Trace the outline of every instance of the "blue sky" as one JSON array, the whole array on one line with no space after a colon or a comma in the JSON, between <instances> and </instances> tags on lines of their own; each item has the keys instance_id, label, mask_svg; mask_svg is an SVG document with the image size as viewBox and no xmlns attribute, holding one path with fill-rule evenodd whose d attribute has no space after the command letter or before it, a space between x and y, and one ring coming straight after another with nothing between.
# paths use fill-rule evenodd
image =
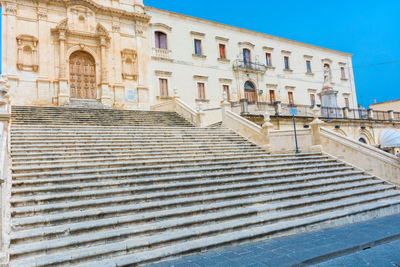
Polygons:
<instances>
[{"instance_id":1,"label":"blue sky","mask_svg":"<svg viewBox=\"0 0 400 267\"><path fill-rule=\"evenodd\" d=\"M354 54L353 61L355 80L359 104L366 106L372 103L375 99L379 102L400 98L400 0L310 0L306 1L292 0L279 1L275 0L250 0L246 1L234 0L205 0L195 1L173 0L144 0L144 4L150 6L197 17L290 39ZM370 66L373 64L395 61L398 63Z\"/></svg>"},{"instance_id":2,"label":"blue sky","mask_svg":"<svg viewBox=\"0 0 400 267\"><path fill-rule=\"evenodd\" d=\"M180 13L223 23L273 35L350 53L354 54L353 61L355 80L359 103L366 107L376 99L379 102L396 99L400 99L400 0L310 0L306 1L292 0L279 1L275 0L251 0L247 1L233 0L205 0L195 1L173 0L144 0L145 5L151 6ZM392 61L398 62L390 64L372 65Z\"/></svg>"}]
</instances>

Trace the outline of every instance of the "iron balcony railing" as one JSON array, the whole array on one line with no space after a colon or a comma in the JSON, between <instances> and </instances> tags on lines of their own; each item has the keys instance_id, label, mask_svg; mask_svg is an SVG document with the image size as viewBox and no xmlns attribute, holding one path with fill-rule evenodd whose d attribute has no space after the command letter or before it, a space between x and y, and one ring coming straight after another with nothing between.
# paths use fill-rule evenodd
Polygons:
<instances>
[{"instance_id":1,"label":"iron balcony railing","mask_svg":"<svg viewBox=\"0 0 400 267\"><path fill-rule=\"evenodd\" d=\"M267 66L259 63L257 63L246 61L239 59L235 61L234 60L233 69L236 70L244 70L249 71L260 72L265 73L267 69Z\"/></svg>"},{"instance_id":2,"label":"iron balcony railing","mask_svg":"<svg viewBox=\"0 0 400 267\"><path fill-rule=\"evenodd\" d=\"M291 104L276 102L273 103L269 102L248 102L247 99L242 99L238 102L231 102L233 108L237 108L238 112L249 114L264 114L267 110L270 115L285 116L291 116L290 109L294 108L297 109L297 116L306 117L313 117L313 105L303 105ZM362 109L354 109L337 107L337 108L317 106L320 107L321 114L321 118L328 119L344 119L363 120L386 121L393 121L400 122L400 112L381 111L377 111Z\"/></svg>"}]
</instances>

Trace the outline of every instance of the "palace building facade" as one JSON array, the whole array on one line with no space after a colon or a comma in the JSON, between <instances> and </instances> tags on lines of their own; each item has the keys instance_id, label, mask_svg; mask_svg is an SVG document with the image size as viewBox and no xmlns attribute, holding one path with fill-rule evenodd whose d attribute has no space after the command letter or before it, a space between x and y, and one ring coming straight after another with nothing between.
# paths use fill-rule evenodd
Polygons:
<instances>
[{"instance_id":1,"label":"palace building facade","mask_svg":"<svg viewBox=\"0 0 400 267\"><path fill-rule=\"evenodd\" d=\"M177 92L186 103L195 108L201 103L204 109L218 108L225 91L229 100L233 102L246 99L250 102L277 102L305 105L321 104L320 94L324 81L324 68L328 68L330 84L336 95L337 106L357 108L357 103L351 58L350 54L302 43L145 6L141 0L39 0L2 0L2 71L10 86L10 98L13 105L63 106L73 99L96 99L104 105L120 109L149 109L153 105L168 100Z\"/></svg>"}]
</instances>

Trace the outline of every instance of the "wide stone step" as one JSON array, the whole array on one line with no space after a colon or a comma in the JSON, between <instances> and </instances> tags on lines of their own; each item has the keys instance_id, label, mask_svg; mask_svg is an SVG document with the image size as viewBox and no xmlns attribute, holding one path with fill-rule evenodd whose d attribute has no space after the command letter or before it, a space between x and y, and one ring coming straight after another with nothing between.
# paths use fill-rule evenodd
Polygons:
<instances>
[{"instance_id":1,"label":"wide stone step","mask_svg":"<svg viewBox=\"0 0 400 267\"><path fill-rule=\"evenodd\" d=\"M119 161L115 162L105 161L97 163L60 164L52 164L14 167L12 169L14 173L30 173L45 170L47 174L48 172L65 170L92 169L94 168L100 170L103 168L130 168L136 166L141 170L144 168L158 169L173 168L192 167L197 166L217 166L221 164L225 166L230 165L236 165L248 163L276 163L279 165L286 163L291 164L295 161L302 163L306 161L312 161L316 163L321 162L334 162L336 161L325 156L309 157L295 158L297 157L276 157L266 156L255 159L250 159L243 157L235 157L205 158L201 159L195 158L185 158L169 160L165 159L159 160L151 160L143 161L135 160Z\"/></svg>"},{"instance_id":2,"label":"wide stone step","mask_svg":"<svg viewBox=\"0 0 400 267\"><path fill-rule=\"evenodd\" d=\"M216 157L214 158L223 157L230 157L238 155L236 149L232 150L217 151L213 152L208 150L202 151L189 151L183 150L179 151L175 151L175 153L158 151L158 152L155 156L154 153L135 153L128 151L124 153L121 152L117 153L110 151L82 153L68 154L61 153L45 154L41 153L37 154L32 153L32 154L25 153L19 154L13 153L13 166L17 166L22 164L33 164L65 162L65 163L94 162L105 160L127 159L144 160L174 159L180 159L184 157L193 158L199 158ZM246 156L255 158L258 157L267 157L265 151L247 151Z\"/></svg>"},{"instance_id":3,"label":"wide stone step","mask_svg":"<svg viewBox=\"0 0 400 267\"><path fill-rule=\"evenodd\" d=\"M253 147L243 148L239 150L235 148L218 147L214 146L211 151L210 147L190 148L181 148L155 149L151 148L143 149L127 148L121 151L113 148L99 148L97 149L89 148L85 150L71 151L58 150L54 151L49 150L45 151L31 151L27 150L19 151L13 151L11 154L13 158L20 159L25 159L28 157L32 159L47 157L50 157L55 159L59 158L80 157L84 158L107 154L111 156L114 155L128 155L141 157L153 155L161 156L164 155L171 155L173 156L190 154L203 155L215 155L229 153L243 154L252 153L265 153L265 151L258 147Z\"/></svg>"},{"instance_id":4,"label":"wide stone step","mask_svg":"<svg viewBox=\"0 0 400 267\"><path fill-rule=\"evenodd\" d=\"M201 183L224 181L234 181L263 180L277 177L277 172L264 173L243 171L229 171L216 175L210 174L200 177L201 173L197 174L184 174L177 176L165 176L161 177L157 176L141 177L132 177L128 175L106 175L84 176L73 178L44 178L24 180L14 180L12 185L16 188L23 188L27 186L61 185L65 184L68 182L97 183L125 181L134 183L138 185L155 184L179 182L184 182L188 183L193 182ZM328 175L338 176L352 174L363 174L363 171L354 170L352 167L346 166L341 166L337 167L328 167L323 169L323 172L319 169L306 168L303 170L299 170L291 168L287 168L286 170L280 171L278 177L296 177L307 176L307 179L312 179L321 175Z\"/></svg>"},{"instance_id":5,"label":"wide stone step","mask_svg":"<svg viewBox=\"0 0 400 267\"><path fill-rule=\"evenodd\" d=\"M172 190L182 190L178 193L182 195L195 194L202 192L206 192L238 190L260 186L285 184L290 183L294 186L298 186L297 183L302 182L309 182L315 180L322 179L319 177L324 177L324 179L332 179L337 177L328 177L325 175L314 175L314 177L308 177L303 180L285 178L294 176L291 173L283 179L254 181L251 176L245 180L234 179L230 178L209 180L204 179L188 181L188 180L173 182L152 181L153 183L139 183L135 180L128 180L112 181L93 183L71 183L71 185L45 185L33 187L25 186L20 188L16 187L12 189L13 198L16 200L11 202L15 204L17 200L21 203L21 198L25 197L24 201L37 201L43 197L46 199L57 199L61 197L66 197L70 193L77 192L77 199L82 191L84 195L92 195L131 192L131 194L142 194L148 192L161 191L165 193ZM355 181L361 179L367 179L372 177L364 175L360 177L350 177ZM144 196L148 200L149 196ZM343 173L348 175L348 173L344 172ZM348 181L343 179L343 182ZM34 197L31 196L34 192Z\"/></svg>"},{"instance_id":6,"label":"wide stone step","mask_svg":"<svg viewBox=\"0 0 400 267\"><path fill-rule=\"evenodd\" d=\"M12 145L14 149L29 148L36 148L36 149L52 147L57 148L61 147L64 148L69 148L89 146L113 146L117 145L134 146L143 146L141 147L152 146L166 147L177 146L195 146L193 145L202 146L210 146L218 144L223 145L245 145L250 146L246 141L240 139L236 140L217 139L213 140L207 139L200 140L189 139L185 140L181 139L175 139L167 141L161 139L141 140L129 139L124 140L93 140L85 142L81 142L77 141L73 142L69 142L62 140L58 142L24 142L20 144L13 143Z\"/></svg>"},{"instance_id":7,"label":"wide stone step","mask_svg":"<svg viewBox=\"0 0 400 267\"><path fill-rule=\"evenodd\" d=\"M82 176L74 178L47 178L28 180L21 180L20 185L24 186L50 184L50 185L63 184L67 182L80 181L84 182L111 181L115 179L123 180L132 178L136 180L137 184L160 183L165 183L177 181L183 181L190 182L196 179L200 179L199 183L205 179L215 179L215 174L209 173L205 174L201 173L194 174L188 173L184 173L180 175L173 175L160 177L156 175L146 177L142 175L136 176L129 175L118 174L113 176L107 175L86 176ZM286 167L285 169L266 172L260 171L250 171L246 170L238 171L228 171L218 174L218 179L227 178L231 178L241 180L246 180L246 176L252 176L248 179L258 179L275 177L281 175L287 177L299 176L304 175L325 174L337 171L351 171L357 173L361 172L353 171L353 167L331 166L320 169L312 168ZM53 200L63 201L63 198L71 196L69 195L62 195L57 198L54 196L41 197L40 199L31 199L31 201L38 202ZM14 205L28 201L28 199L15 197L10 200ZM90 198L92 194L84 194L80 193L79 198ZM13 181L13 184L17 184L20 181Z\"/></svg>"},{"instance_id":8,"label":"wide stone step","mask_svg":"<svg viewBox=\"0 0 400 267\"><path fill-rule=\"evenodd\" d=\"M11 208L11 213L15 216L21 217L61 211L69 211L93 207L103 207L124 204L130 204L145 201L147 202L152 201L167 200L173 198L176 200L193 196L207 195L211 198L213 194L220 193L228 193L230 194L215 195L213 201L245 197L252 197L263 194L271 194L271 189L266 187L271 186L275 189L273 193L288 191L294 191L309 194L306 189L324 186L320 181L324 179L329 180L326 185L332 185L332 187L323 189L323 192L339 190L335 186L340 182L347 188L351 188L362 187L377 184L383 184L378 180L374 180L371 176L361 175L349 172L345 173L331 173L320 175L314 175L313 177L285 178L274 181L247 181L247 183L240 181L231 181L236 183L222 186L221 184L215 183L206 184L207 181L190 186L167 186L165 191L157 190L144 194L143 191L136 190L137 194L118 197L92 198L80 201L78 196L67 203L61 202L48 204L40 204L42 201L39 196L31 197L25 197L25 203L23 197L14 197L12 203L14 207L16 203L24 203L24 206L19 206ZM47 199L46 203L50 202L52 199ZM57 200L57 195L53 197ZM200 188L199 186L205 186ZM29 205L26 204L33 203Z\"/></svg>"},{"instance_id":9,"label":"wide stone step","mask_svg":"<svg viewBox=\"0 0 400 267\"><path fill-rule=\"evenodd\" d=\"M72 177L76 177L82 175L91 175L104 174L102 175L129 173L132 177L140 175L143 176L152 176L157 175L161 176L170 175L178 175L184 173L201 173L204 175L213 173L214 174L218 174L225 171L236 170L255 170L258 172L272 172L281 171L291 167L299 168L314 168L335 167L344 166L344 163L339 163L334 159L321 159L323 160L303 161L298 160L290 162L273 163L263 162L251 164L242 164L230 165L218 163L203 164L199 167L189 167L193 164L176 164L173 166L138 166L118 168L83 169L57 170L51 172L45 171L22 173L17 173L13 174L14 179L31 179L47 177L47 178L54 177L60 178L65 176Z\"/></svg>"},{"instance_id":10,"label":"wide stone step","mask_svg":"<svg viewBox=\"0 0 400 267\"><path fill-rule=\"evenodd\" d=\"M248 206L254 203L270 203L278 201L297 200L306 196L319 196L337 191L351 190L355 189L360 190L364 190L367 186L356 186L350 184L346 185L339 185L334 188L316 188L305 190L282 193L282 192L267 196L259 194L251 196L249 195L242 199L240 203L233 202L232 200L223 202L215 203L196 211L192 206L186 207L171 208L160 211L149 211L140 215L136 214L126 216L112 217L105 219L99 219L90 223L82 222L66 224L62 224L55 226L50 226L39 229L32 229L16 231L11 234L12 243L17 243L27 241L27 239L36 240L44 236L59 236L67 232L71 235L82 233L91 230L102 230L112 228L117 225L123 226L140 224L157 218L165 220L172 218L182 217L182 215L189 216L202 216L206 213L216 214L220 214L228 218L233 217L233 215L248 214L250 209L237 209L236 205ZM375 190L380 188L386 190L392 188L378 184L374 185ZM14 212L26 210L27 208L17 208L12 211ZM196 207L201 204L204 205L204 203L196 203ZM43 205L36 208L45 208ZM80 204L75 202L72 204ZM63 203L64 207L67 205ZM372 189L372 187L367 189Z\"/></svg>"},{"instance_id":11,"label":"wide stone step","mask_svg":"<svg viewBox=\"0 0 400 267\"><path fill-rule=\"evenodd\" d=\"M246 232L249 239L251 229L253 238L259 235L258 230L268 228L275 224L267 222L279 221L282 218L289 218L292 220L284 220L288 222L298 219L297 225L302 221L305 214L322 217L321 211L335 211L338 207L345 208L346 214L342 210L334 212L341 217L367 210L398 205L400 202L400 197L394 193L385 192L373 194L366 196L361 199L357 197L335 201L309 207L292 210L266 213L267 216L254 216L244 220L240 218L222 222L217 222L210 225L206 225L192 226L187 228L163 232L157 235L133 237L120 241L110 244L94 246L85 248L79 247L64 249L57 254L50 253L46 254L38 255L32 259L36 265L41 266L47 264L59 264L63 262L73 263L81 259L95 258L97 260L107 258L111 256L120 256L119 252L129 251L131 253L142 248L160 248L164 245L172 244L176 245L179 240L187 241L201 238L202 237L212 237L216 238L215 234L231 233L231 239L237 230ZM50 251L52 245L66 248L62 239L54 242L41 242L36 246L32 244L18 248L11 248L11 254L13 258L16 255L27 254L33 251ZM80 239L78 238L71 241L73 247ZM270 206L269 210L278 209ZM321 222L321 218L313 223ZM122 230L118 235L123 235ZM137 260L134 256L132 260Z\"/></svg>"},{"instance_id":12,"label":"wide stone step","mask_svg":"<svg viewBox=\"0 0 400 267\"><path fill-rule=\"evenodd\" d=\"M146 203L141 202L130 204L100 207L89 207L81 210L60 212L52 214L45 214L27 217L17 217L13 219L13 226L16 229L62 224L81 221L98 219L140 213L142 214L147 211L153 211L188 206L207 205L200 210L193 208L178 214L181 216L189 213L204 212L204 209L210 210L214 210L218 207L210 204L219 204L218 209L237 207L236 208L254 204L254 196L261 195L265 201L271 201L275 194L284 193L288 193L294 190L305 190L319 188L320 191L325 187L328 192L336 191L345 188L353 190L359 187L363 187L381 184L383 182L372 180L366 182L364 178L360 178L360 181L348 181L348 184L340 185L341 181L346 182L345 179L334 179L327 184L333 187L328 189L321 181L311 182L305 184L286 186L279 185L269 188L243 190L236 192L230 192L214 193L203 195L188 196L183 198L157 200ZM161 215L156 218L160 219ZM339 188L335 187L336 184ZM258 202L261 202L259 198Z\"/></svg>"},{"instance_id":13,"label":"wide stone step","mask_svg":"<svg viewBox=\"0 0 400 267\"><path fill-rule=\"evenodd\" d=\"M399 193L393 190L393 187L381 185L377 185L366 188L344 189L339 192L331 191L324 191L325 195L319 194L312 194L306 199L298 197L296 198L275 198L281 200L278 202L265 201L253 202L258 204L251 206L247 209L232 209L216 212L211 212L211 214L218 214L220 217L213 217L213 219L221 220L243 215L251 214L255 215L261 212L269 212L283 209L287 210L300 208L308 205L312 205L341 200L347 198L353 198L358 195L363 195L364 200L369 195L378 195L383 198L395 196L399 196ZM132 226L146 225L147 223L137 224L146 219L157 218L157 222L162 216L166 219L159 222L167 221L174 216L165 216L175 210L178 213L174 214L182 216L183 212L176 209L171 209L160 213L161 217L157 217L154 211L144 212L142 218L134 215L124 218L120 223L119 218L112 218L114 221L114 228L121 226L126 227L128 222ZM72 232L68 231L66 240L71 239L67 236L72 236L73 240L75 235L87 236L86 239L82 237L81 242L84 243L87 238L99 238L87 231L98 231L101 227L102 231L106 225L99 225L95 223L92 228L90 223L83 224L80 222L73 224ZM62 229L65 229L66 225L60 225L44 228L42 233L31 230L27 230L16 232L13 236L14 243L18 240L43 236L44 233L48 242L49 235L54 235ZM195 216L200 217L192 213L188 213L189 207L185 208L186 216L183 220L188 217ZM19 248L24 251L24 242L20 242ZM205 217L209 215L209 212L201 215ZM131 219L136 218L135 220L126 221L127 218ZM222 205L219 202L215 207ZM193 212L194 207L190 207ZM77 226L83 227L85 228L77 228ZM334 208L340 208L340 205ZM51 229L56 232L50 232ZM55 238L59 239L60 235ZM176 215L174 220L177 220ZM110 223L110 218L107 222ZM105 218L103 222L107 221ZM270 197L272 200L274 197ZM107 230L113 230L109 228Z\"/></svg>"},{"instance_id":14,"label":"wide stone step","mask_svg":"<svg viewBox=\"0 0 400 267\"><path fill-rule=\"evenodd\" d=\"M186 153L171 155L153 155L153 153L146 155L147 154L139 155L133 155L130 153L112 154L108 154L83 155L55 157L56 156L43 156L35 157L25 156L13 157L13 166L17 167L18 166L38 165L47 164L67 164L90 163L109 161L120 161L133 160L140 161L181 160L184 158L190 160L203 160L207 158L218 160L221 158L229 159L250 158L248 157L257 158L266 158L269 156L264 152L250 152L244 156L237 156L237 153L231 153L215 153L211 154L201 153Z\"/></svg>"},{"instance_id":15,"label":"wide stone step","mask_svg":"<svg viewBox=\"0 0 400 267\"><path fill-rule=\"evenodd\" d=\"M47 153L51 152L62 153L66 153L83 152L94 151L98 153L108 150L117 151L132 151L151 152L156 153L161 150L167 151L168 150L172 151L183 150L199 150L204 149L214 151L228 150L232 149L236 149L238 153L243 150L258 150L262 149L253 144L249 144L245 143L241 144L225 144L221 145L215 144L191 144L193 145L186 144L178 146L169 144L163 145L158 145L148 146L144 147L139 144L135 146L127 146L127 144L121 143L117 145L107 144L98 144L90 146L79 146L65 147L61 146L56 148L48 147L38 148L32 147L12 148L11 152L12 156L15 153Z\"/></svg>"}]
</instances>

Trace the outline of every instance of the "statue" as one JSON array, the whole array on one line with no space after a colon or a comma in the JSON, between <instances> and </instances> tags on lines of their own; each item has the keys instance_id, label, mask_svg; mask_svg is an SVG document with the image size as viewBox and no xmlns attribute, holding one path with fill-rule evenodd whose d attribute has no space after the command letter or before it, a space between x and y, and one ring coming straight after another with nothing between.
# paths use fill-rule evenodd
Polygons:
<instances>
[{"instance_id":1,"label":"statue","mask_svg":"<svg viewBox=\"0 0 400 267\"><path fill-rule=\"evenodd\" d=\"M324 73L324 83L325 85L330 83L331 81L331 74L330 70L329 65L325 64L323 69Z\"/></svg>"}]
</instances>

